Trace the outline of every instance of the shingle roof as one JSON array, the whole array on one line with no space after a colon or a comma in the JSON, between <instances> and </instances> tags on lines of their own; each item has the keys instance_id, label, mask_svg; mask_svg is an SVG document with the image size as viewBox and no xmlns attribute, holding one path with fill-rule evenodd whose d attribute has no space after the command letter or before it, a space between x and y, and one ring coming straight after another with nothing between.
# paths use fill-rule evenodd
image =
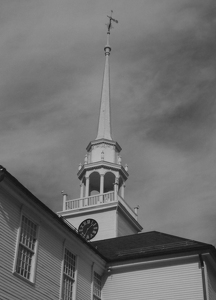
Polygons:
<instances>
[{"instance_id":1,"label":"shingle roof","mask_svg":"<svg viewBox=\"0 0 216 300\"><path fill-rule=\"evenodd\" d=\"M155 231L150 232L142 233L125 236L109 239L97 241L91 243L109 262L120 261L138 258L169 254L180 253L195 251L201 252L205 250L213 250L215 253L215 248L211 245L175 236Z\"/></svg>"}]
</instances>

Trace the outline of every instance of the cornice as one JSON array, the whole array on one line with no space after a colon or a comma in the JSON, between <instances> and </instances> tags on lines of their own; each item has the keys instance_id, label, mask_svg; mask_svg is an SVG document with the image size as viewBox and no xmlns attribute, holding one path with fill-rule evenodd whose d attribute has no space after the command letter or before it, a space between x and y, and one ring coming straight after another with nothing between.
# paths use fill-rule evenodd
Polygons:
<instances>
[{"instance_id":1,"label":"cornice","mask_svg":"<svg viewBox=\"0 0 216 300\"><path fill-rule=\"evenodd\" d=\"M118 209L119 209L123 212L125 217L135 226L138 231L142 231L143 228L135 218L134 220L134 218L125 208L121 203L122 202L118 201Z\"/></svg>"},{"instance_id":2,"label":"cornice","mask_svg":"<svg viewBox=\"0 0 216 300\"><path fill-rule=\"evenodd\" d=\"M119 171L124 178L126 180L129 176L129 175L123 166L118 164L113 163L106 161L97 161L99 162L87 163L89 164L84 164L77 174L78 178L81 179L86 171L87 170L96 170L102 168L102 167L106 169L111 170Z\"/></svg>"},{"instance_id":3,"label":"cornice","mask_svg":"<svg viewBox=\"0 0 216 300\"><path fill-rule=\"evenodd\" d=\"M105 138L96 140L90 142L86 148L86 150L89 152L90 151L92 146L95 145L101 144L104 143L106 144L115 146L118 152L121 152L122 149L118 143L118 142L112 140L104 139Z\"/></svg>"}]
</instances>

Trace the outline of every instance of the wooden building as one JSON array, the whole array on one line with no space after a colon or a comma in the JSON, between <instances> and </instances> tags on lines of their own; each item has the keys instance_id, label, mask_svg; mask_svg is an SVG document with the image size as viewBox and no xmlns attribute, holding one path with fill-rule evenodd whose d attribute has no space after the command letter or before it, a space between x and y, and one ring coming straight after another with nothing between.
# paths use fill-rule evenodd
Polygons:
<instances>
[{"instance_id":1,"label":"wooden building","mask_svg":"<svg viewBox=\"0 0 216 300\"><path fill-rule=\"evenodd\" d=\"M53 212L39 200L8 172L0 166L0 202L1 206L0 215L0 299L5 300L25 300L29 299L46 300L50 299L81 300L90 299L97 300L120 299L128 300L132 298L138 299L152 299L156 300L169 299L181 300L185 299L208 300L216 300L216 249L211 245L177 237L155 231L135 234L90 242L84 237L68 222Z\"/></svg>"}]
</instances>

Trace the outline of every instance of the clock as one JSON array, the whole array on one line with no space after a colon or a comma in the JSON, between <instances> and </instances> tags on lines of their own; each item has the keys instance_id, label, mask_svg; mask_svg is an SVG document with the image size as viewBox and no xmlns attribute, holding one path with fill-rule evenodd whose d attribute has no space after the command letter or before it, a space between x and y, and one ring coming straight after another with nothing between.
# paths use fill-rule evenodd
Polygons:
<instances>
[{"instance_id":1,"label":"clock","mask_svg":"<svg viewBox=\"0 0 216 300\"><path fill-rule=\"evenodd\" d=\"M95 237L98 231L99 227L98 222L93 219L86 219L80 224L78 229L78 233L82 235L86 240L90 240Z\"/></svg>"}]
</instances>

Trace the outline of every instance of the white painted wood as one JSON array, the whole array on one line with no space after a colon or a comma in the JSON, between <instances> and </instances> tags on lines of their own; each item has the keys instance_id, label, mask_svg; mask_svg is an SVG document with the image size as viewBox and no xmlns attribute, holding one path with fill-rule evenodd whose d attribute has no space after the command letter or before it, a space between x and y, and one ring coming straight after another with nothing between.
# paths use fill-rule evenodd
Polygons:
<instances>
[{"instance_id":1,"label":"white painted wood","mask_svg":"<svg viewBox=\"0 0 216 300\"><path fill-rule=\"evenodd\" d=\"M216 298L216 272L215 270L210 262L207 262L206 264L207 270L206 274L207 278L207 292L209 299L207 300L215 300Z\"/></svg>"},{"instance_id":2,"label":"white painted wood","mask_svg":"<svg viewBox=\"0 0 216 300\"><path fill-rule=\"evenodd\" d=\"M143 265L135 268L126 268L119 270L113 270L108 277L103 288L103 300L113 299L124 300L129 300L133 299L140 300L146 299L151 300L190 300L203 300L202 279L198 261L193 262L177 263L156 263L147 266Z\"/></svg>"},{"instance_id":3,"label":"white painted wood","mask_svg":"<svg viewBox=\"0 0 216 300\"><path fill-rule=\"evenodd\" d=\"M79 268L77 278L77 295L76 299L79 300L88 300L90 299L91 291L91 265L83 260L81 259L79 259Z\"/></svg>"},{"instance_id":4,"label":"white painted wood","mask_svg":"<svg viewBox=\"0 0 216 300\"><path fill-rule=\"evenodd\" d=\"M132 225L128 220L128 219L125 218L123 214L119 211L118 214L118 226L117 224L118 231L117 236L123 236L132 234L136 234L137 232L136 228L133 226Z\"/></svg>"},{"instance_id":5,"label":"white painted wood","mask_svg":"<svg viewBox=\"0 0 216 300\"><path fill-rule=\"evenodd\" d=\"M61 292L63 251L64 243L78 258L80 267L77 271L77 278L76 282L77 286L77 295L82 295L76 299L89 300L91 293L91 281L88 274L91 274L91 265L94 263L100 270L106 263L98 256L85 244L68 230L62 226L52 217L35 204L35 202L29 199L21 192L17 193L16 199L12 193L10 194L0 182L0 275L0 299L3 300L59 300ZM40 225L40 232L38 240L38 252L34 284L18 276L14 275L13 271L14 257L15 258L18 229L20 225L21 209L23 213L34 218L35 222Z\"/></svg>"},{"instance_id":6,"label":"white painted wood","mask_svg":"<svg viewBox=\"0 0 216 300\"><path fill-rule=\"evenodd\" d=\"M71 223L77 230L82 221L86 219L91 218L97 221L99 225L99 229L97 235L90 241L93 241L111 238L116 237L116 208L114 207L115 208L109 210L97 212L91 212L91 214L84 214L76 216L73 218L68 218L67 221Z\"/></svg>"}]
</instances>

